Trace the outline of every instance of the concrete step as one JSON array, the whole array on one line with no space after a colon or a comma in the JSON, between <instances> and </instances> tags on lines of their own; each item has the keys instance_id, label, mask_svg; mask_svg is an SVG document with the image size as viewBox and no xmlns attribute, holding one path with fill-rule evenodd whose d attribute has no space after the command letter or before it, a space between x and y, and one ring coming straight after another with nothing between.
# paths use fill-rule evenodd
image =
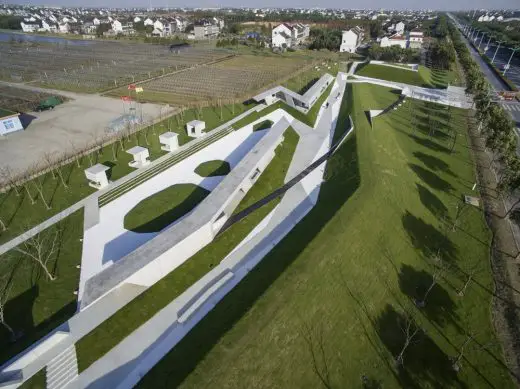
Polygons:
<instances>
[{"instance_id":1,"label":"concrete step","mask_svg":"<svg viewBox=\"0 0 520 389\"><path fill-rule=\"evenodd\" d=\"M61 389L66 387L68 383L78 376L78 371L76 350L74 345L65 350L48 363L46 370L46 377L47 389Z\"/></svg>"}]
</instances>

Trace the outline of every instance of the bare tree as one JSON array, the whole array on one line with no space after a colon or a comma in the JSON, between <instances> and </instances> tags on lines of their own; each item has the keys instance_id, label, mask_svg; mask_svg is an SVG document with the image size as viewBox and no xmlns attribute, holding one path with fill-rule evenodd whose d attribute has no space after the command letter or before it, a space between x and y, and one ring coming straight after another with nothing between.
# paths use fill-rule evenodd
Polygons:
<instances>
[{"instance_id":1,"label":"bare tree","mask_svg":"<svg viewBox=\"0 0 520 389\"><path fill-rule=\"evenodd\" d=\"M70 147L73 153L73 157L75 160L76 164L78 168L81 168L81 150L78 149L73 141L69 139L69 141Z\"/></svg>"},{"instance_id":2,"label":"bare tree","mask_svg":"<svg viewBox=\"0 0 520 389\"><path fill-rule=\"evenodd\" d=\"M39 195L47 210L51 209L50 205L45 198L45 196L43 192L43 183L42 179L43 175L36 177L32 180L33 184L37 191ZM30 196L30 193L27 189L27 191ZM32 197L31 200L33 200Z\"/></svg>"},{"instance_id":3,"label":"bare tree","mask_svg":"<svg viewBox=\"0 0 520 389\"><path fill-rule=\"evenodd\" d=\"M2 232L4 232L8 229L7 228L5 224L1 218L0 219L0 228Z\"/></svg>"},{"instance_id":4,"label":"bare tree","mask_svg":"<svg viewBox=\"0 0 520 389\"><path fill-rule=\"evenodd\" d=\"M406 351L410 345L414 344L414 339L419 333L421 329L415 322L413 315L409 312L404 312L403 317L403 321L401 324L401 329L405 337L403 345L400 352L396 357L396 364L399 366L404 366L404 356Z\"/></svg>"},{"instance_id":5,"label":"bare tree","mask_svg":"<svg viewBox=\"0 0 520 389\"><path fill-rule=\"evenodd\" d=\"M458 372L460 370L461 366L461 361L464 356L464 354L465 350L469 343L473 340L473 336L469 333L466 337L466 338L461 347L457 356L452 359L452 369Z\"/></svg>"},{"instance_id":6,"label":"bare tree","mask_svg":"<svg viewBox=\"0 0 520 389\"><path fill-rule=\"evenodd\" d=\"M20 245L14 248L15 251L38 264L44 272L50 281L54 281L57 277L52 274L48 267L50 261L54 258L58 251L60 238L60 229L57 227L49 227L48 229L40 232L33 236L29 237Z\"/></svg>"},{"instance_id":7,"label":"bare tree","mask_svg":"<svg viewBox=\"0 0 520 389\"><path fill-rule=\"evenodd\" d=\"M324 348L323 331L323 327L321 326L315 328L304 322L301 329L301 335L308 347L310 352L314 371L317 376L325 388L331 389L330 374L328 367L328 362Z\"/></svg>"},{"instance_id":8,"label":"bare tree","mask_svg":"<svg viewBox=\"0 0 520 389\"><path fill-rule=\"evenodd\" d=\"M50 170L52 175L52 177L54 180L56 179L56 175L54 169L55 162L52 156L49 152L45 152L43 156L43 158L47 166Z\"/></svg>"},{"instance_id":9,"label":"bare tree","mask_svg":"<svg viewBox=\"0 0 520 389\"><path fill-rule=\"evenodd\" d=\"M440 257L438 260L439 264L435 266L435 270L432 274L430 284L426 290L421 300L415 300L416 307L422 308L426 306L426 302L429 295L435 286L438 282L438 281L443 275L446 270L446 265Z\"/></svg>"},{"instance_id":10,"label":"bare tree","mask_svg":"<svg viewBox=\"0 0 520 389\"><path fill-rule=\"evenodd\" d=\"M458 296L462 297L462 295L463 297L468 286L474 278L474 276L482 270L482 264L479 262L475 262L468 270L465 274L467 277L465 282L461 289L457 292Z\"/></svg>"},{"instance_id":11,"label":"bare tree","mask_svg":"<svg viewBox=\"0 0 520 389\"><path fill-rule=\"evenodd\" d=\"M16 335L13 329L7 322L5 316L5 308L8 301L9 300L12 287L12 279L11 275L4 275L0 280L0 322L9 332L13 341L16 339Z\"/></svg>"},{"instance_id":12,"label":"bare tree","mask_svg":"<svg viewBox=\"0 0 520 389\"><path fill-rule=\"evenodd\" d=\"M9 166L2 166L4 167L0 167L0 183L5 183L9 188L14 190L17 197L18 196L20 195L20 193L14 173L12 171Z\"/></svg>"}]
</instances>

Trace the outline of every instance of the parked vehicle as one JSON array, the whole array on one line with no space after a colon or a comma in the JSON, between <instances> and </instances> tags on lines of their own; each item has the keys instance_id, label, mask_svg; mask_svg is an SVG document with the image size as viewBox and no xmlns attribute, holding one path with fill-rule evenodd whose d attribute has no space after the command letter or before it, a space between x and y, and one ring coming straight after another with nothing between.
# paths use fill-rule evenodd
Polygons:
<instances>
[{"instance_id":1,"label":"parked vehicle","mask_svg":"<svg viewBox=\"0 0 520 389\"><path fill-rule=\"evenodd\" d=\"M36 109L39 112L55 108L55 106L59 105L63 102L57 97L53 96L43 100L42 99Z\"/></svg>"}]
</instances>

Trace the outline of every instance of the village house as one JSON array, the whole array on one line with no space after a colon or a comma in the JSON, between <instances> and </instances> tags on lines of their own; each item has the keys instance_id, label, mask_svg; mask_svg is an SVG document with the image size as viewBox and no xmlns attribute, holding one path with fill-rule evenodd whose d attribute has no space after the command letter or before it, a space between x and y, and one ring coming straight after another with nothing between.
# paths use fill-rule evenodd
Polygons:
<instances>
[{"instance_id":1,"label":"village house","mask_svg":"<svg viewBox=\"0 0 520 389\"><path fill-rule=\"evenodd\" d=\"M364 30L357 26L356 27L342 33L342 39L340 47L340 52L354 53L361 43L364 37Z\"/></svg>"},{"instance_id":2,"label":"village house","mask_svg":"<svg viewBox=\"0 0 520 389\"><path fill-rule=\"evenodd\" d=\"M415 49L421 48L423 41L424 37L424 33L418 29L413 29L409 32L408 36L408 40L409 42L408 47Z\"/></svg>"},{"instance_id":3,"label":"village house","mask_svg":"<svg viewBox=\"0 0 520 389\"><path fill-rule=\"evenodd\" d=\"M399 46L402 48L407 48L408 46L408 41L404 35L399 34L395 34L388 37L388 36L383 37L380 42L380 46L383 48L386 47L395 46Z\"/></svg>"},{"instance_id":4,"label":"village house","mask_svg":"<svg viewBox=\"0 0 520 389\"><path fill-rule=\"evenodd\" d=\"M282 23L276 27L272 30L272 47L275 48L283 48L281 47L291 48L301 44L309 37L310 29L308 25L299 24L290 25L286 23Z\"/></svg>"}]
</instances>

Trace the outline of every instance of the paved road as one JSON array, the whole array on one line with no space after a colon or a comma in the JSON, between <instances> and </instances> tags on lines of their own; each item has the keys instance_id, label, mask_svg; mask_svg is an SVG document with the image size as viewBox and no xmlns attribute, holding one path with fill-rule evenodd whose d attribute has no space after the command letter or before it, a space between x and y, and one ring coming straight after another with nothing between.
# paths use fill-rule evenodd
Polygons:
<instances>
[{"instance_id":1,"label":"paved road","mask_svg":"<svg viewBox=\"0 0 520 389\"><path fill-rule=\"evenodd\" d=\"M498 76L488 65L476 50L470 43L469 40L462 35L464 43L465 43L469 50L471 55L476 62L479 66L489 82L495 91L504 91L508 90L507 86L504 83ZM517 128L520 128L520 109L518 109L518 103L502 102L500 103L504 108L511 116L515 122ZM461 25L454 19L456 24L459 26ZM453 20L453 16L450 13L449 15ZM477 39L477 45L480 41L480 39Z\"/></svg>"}]
</instances>

